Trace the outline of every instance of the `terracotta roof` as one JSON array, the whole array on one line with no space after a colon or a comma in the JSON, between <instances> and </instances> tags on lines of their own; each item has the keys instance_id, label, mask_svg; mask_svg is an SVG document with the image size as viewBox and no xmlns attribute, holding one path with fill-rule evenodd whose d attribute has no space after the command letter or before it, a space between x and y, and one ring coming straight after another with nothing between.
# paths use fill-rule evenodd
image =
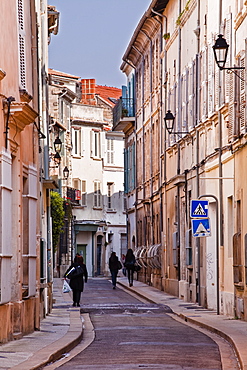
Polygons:
<instances>
[{"instance_id":1,"label":"terracotta roof","mask_svg":"<svg viewBox=\"0 0 247 370\"><path fill-rule=\"evenodd\" d=\"M98 95L113 107L116 103L116 102L122 95L122 90L119 88L106 86L96 85L95 88L95 93Z\"/></svg>"},{"instance_id":2,"label":"terracotta roof","mask_svg":"<svg viewBox=\"0 0 247 370\"><path fill-rule=\"evenodd\" d=\"M48 73L54 75L62 77L72 78L75 79L79 79L80 77L69 74L63 72L57 71L53 69L49 68L48 71Z\"/></svg>"}]
</instances>

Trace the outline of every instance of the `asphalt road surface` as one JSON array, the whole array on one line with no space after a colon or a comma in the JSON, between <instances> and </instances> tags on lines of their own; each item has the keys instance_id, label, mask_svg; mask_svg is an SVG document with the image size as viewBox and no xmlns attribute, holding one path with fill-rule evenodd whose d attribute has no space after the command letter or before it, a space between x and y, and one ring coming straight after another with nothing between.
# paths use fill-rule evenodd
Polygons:
<instances>
[{"instance_id":1,"label":"asphalt road surface","mask_svg":"<svg viewBox=\"0 0 247 370\"><path fill-rule=\"evenodd\" d=\"M183 323L179 322L168 315L171 311L168 306L145 303L136 298L119 288L113 290L111 284L107 279L89 279L81 298L81 313L89 313L95 332L95 339L87 348L63 365L58 367L59 369L110 370L123 370L150 369L177 370L222 369L218 345L207 335Z\"/></svg>"}]
</instances>

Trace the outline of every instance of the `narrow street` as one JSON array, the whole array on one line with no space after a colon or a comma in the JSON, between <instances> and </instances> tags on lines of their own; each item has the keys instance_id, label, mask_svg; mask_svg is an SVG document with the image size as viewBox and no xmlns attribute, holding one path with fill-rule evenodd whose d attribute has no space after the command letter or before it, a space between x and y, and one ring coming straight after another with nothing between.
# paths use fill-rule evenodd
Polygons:
<instances>
[{"instance_id":1,"label":"narrow street","mask_svg":"<svg viewBox=\"0 0 247 370\"><path fill-rule=\"evenodd\" d=\"M82 294L81 303L81 313L89 313L95 332L95 339L90 346L59 368L60 369L127 370L141 369L188 369L192 370L201 369L221 369L220 353L217 345L210 337L195 329L175 320L167 314L171 312L169 307L142 302L118 287L114 291L108 279L89 279Z\"/></svg>"}]
</instances>

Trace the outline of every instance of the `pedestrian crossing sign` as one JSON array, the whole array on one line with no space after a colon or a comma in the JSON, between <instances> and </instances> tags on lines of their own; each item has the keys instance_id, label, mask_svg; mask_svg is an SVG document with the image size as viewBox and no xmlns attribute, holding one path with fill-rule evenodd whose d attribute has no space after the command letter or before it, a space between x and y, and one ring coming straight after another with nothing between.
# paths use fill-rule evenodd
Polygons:
<instances>
[{"instance_id":1,"label":"pedestrian crossing sign","mask_svg":"<svg viewBox=\"0 0 247 370\"><path fill-rule=\"evenodd\" d=\"M209 218L207 219L192 219L192 231L193 237L207 237L211 235L210 225Z\"/></svg>"},{"instance_id":2,"label":"pedestrian crossing sign","mask_svg":"<svg viewBox=\"0 0 247 370\"><path fill-rule=\"evenodd\" d=\"M193 218L200 218L200 219L204 218L208 218L208 201L206 200L191 200L191 213L190 217Z\"/></svg>"}]
</instances>

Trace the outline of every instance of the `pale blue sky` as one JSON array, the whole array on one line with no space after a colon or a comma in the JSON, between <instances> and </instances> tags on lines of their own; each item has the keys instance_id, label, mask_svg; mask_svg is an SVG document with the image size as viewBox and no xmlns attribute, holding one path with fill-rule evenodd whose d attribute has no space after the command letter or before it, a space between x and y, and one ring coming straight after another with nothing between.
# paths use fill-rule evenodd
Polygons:
<instances>
[{"instance_id":1,"label":"pale blue sky","mask_svg":"<svg viewBox=\"0 0 247 370\"><path fill-rule=\"evenodd\" d=\"M60 13L60 18L59 31L58 35L52 35L49 47L49 67L64 72L79 76L83 78L95 78L98 85L105 85L109 86L120 87L126 83L125 75L120 70L120 66L122 62L122 57L127 47L135 29L140 19L151 3L151 0L50 0L49 4L55 6Z\"/></svg>"}]
</instances>

